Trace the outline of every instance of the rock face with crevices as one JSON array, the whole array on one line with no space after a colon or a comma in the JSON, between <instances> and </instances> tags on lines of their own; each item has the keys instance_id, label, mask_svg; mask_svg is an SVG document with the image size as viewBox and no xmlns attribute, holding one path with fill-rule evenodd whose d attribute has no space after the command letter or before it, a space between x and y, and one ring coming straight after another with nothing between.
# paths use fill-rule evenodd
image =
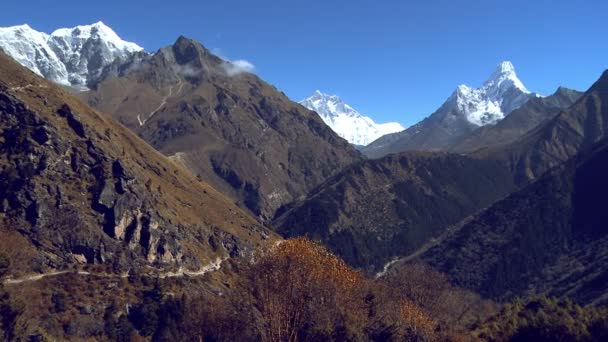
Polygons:
<instances>
[{"instance_id":1,"label":"rock face with crevices","mask_svg":"<svg viewBox=\"0 0 608 342\"><path fill-rule=\"evenodd\" d=\"M97 264L122 272L147 266L158 270L179 268L197 269L218 257L233 256L249 256L254 249L273 239L268 229L246 214L223 196L156 151L125 128L115 123L103 114L94 111L69 94L21 67L4 55L0 53L0 248L13 261L13 273L70 268L80 263Z\"/></svg>"}]
</instances>

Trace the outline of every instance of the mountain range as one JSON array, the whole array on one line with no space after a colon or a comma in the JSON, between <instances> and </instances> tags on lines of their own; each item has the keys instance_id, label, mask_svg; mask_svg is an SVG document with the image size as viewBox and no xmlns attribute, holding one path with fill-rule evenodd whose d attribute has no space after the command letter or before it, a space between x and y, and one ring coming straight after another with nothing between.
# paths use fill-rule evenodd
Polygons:
<instances>
[{"instance_id":1,"label":"mountain range","mask_svg":"<svg viewBox=\"0 0 608 342\"><path fill-rule=\"evenodd\" d=\"M519 79L511 62L506 61L499 64L495 70L481 88L473 88L461 84L450 96L438 110L420 122L401 132L390 134L380 138L365 147L362 151L367 157L376 158L387 154L411 150L446 150L459 139L486 125L493 125L503 119L510 113L531 99L540 96L527 90Z\"/></svg>"},{"instance_id":2,"label":"mountain range","mask_svg":"<svg viewBox=\"0 0 608 342\"><path fill-rule=\"evenodd\" d=\"M584 152L606 137L606 113L602 104L606 96L606 75L603 75L585 94L561 87L552 96L532 98L495 125L487 125L461 138L460 142L445 149L457 150L458 154L449 153L442 157L440 153L403 152L360 163L329 179L305 198L280 211L274 223L285 236L309 234L322 241L338 254L353 264L376 271L397 255L418 255L425 244L435 244L434 240L455 225L480 211L508 194L529 186L539 193L543 187L534 182L545 173ZM536 221L521 221L521 225L533 225ZM458 249L461 243L454 242L451 248ZM448 272L450 266L441 266L442 271ZM487 221L488 227L494 227L495 222ZM438 251L433 259L442 260ZM499 292L507 297L504 286ZM485 284L472 289L479 291ZM542 214L532 210L531 215ZM460 272L467 272L464 266ZM547 188L550 193L556 190Z\"/></svg>"},{"instance_id":3,"label":"mountain range","mask_svg":"<svg viewBox=\"0 0 608 342\"><path fill-rule=\"evenodd\" d=\"M397 132L404 130L403 126L396 122L392 122L379 124L374 122L370 117L364 116L337 96L325 94L318 90L316 90L313 95L299 102L303 106L318 113L327 125L333 129L338 135L355 145L360 146L366 146L371 142L384 135Z\"/></svg>"},{"instance_id":4,"label":"mountain range","mask_svg":"<svg viewBox=\"0 0 608 342\"><path fill-rule=\"evenodd\" d=\"M460 288L432 300L459 301L463 295L482 306L479 296L498 302L542 294L572 298L585 305L607 304L608 218L603 207L608 160L608 70L584 93L562 87L545 97L526 90L510 62L502 62L480 88L459 85L440 108L424 120L406 129L395 123L377 124L338 98L318 91L298 104L250 71L215 55L201 43L180 35L173 44L150 53L133 43L123 41L102 22L44 34L24 25L0 30L0 260L0 310L5 315L3 285L12 286L10 293L23 301L25 323L19 328L38 338L37 329L68 338L90 339L132 324L139 332L128 335L162 340L147 327L179 320L185 309L197 313L196 328L211 323L236 327L235 312L248 307L250 316L260 316L278 307L264 286L247 289L247 284L274 283L273 289L296 293L289 305L313 301L325 313L328 297L327 269L341 270L336 277L347 289L367 276L364 286L354 291L371 324L357 329L378 332L381 339L392 330L374 320L379 303L394 301L401 316L406 297L390 297L387 292L413 291L409 269L433 269L422 290L425 297L444 282ZM207 303L219 317L183 305L192 294L214 299ZM304 236L319 242L360 272L353 272L342 261L301 238L283 245L281 239ZM279 279L295 280L295 284L318 284L304 299ZM325 318L337 326L351 319L345 316ZM277 267L288 270L283 278L274 278ZM321 273L317 260L331 260ZM342 325L326 334L348 333ZM270 252L279 250L290 256L284 259ZM98 320L118 325L100 328ZM307 268L293 271L294 261ZM241 299L257 297L257 305ZM406 283L392 287L394 278ZM415 324L425 323L426 312ZM366 145L361 152L352 145Z\"/></svg>"}]
</instances>

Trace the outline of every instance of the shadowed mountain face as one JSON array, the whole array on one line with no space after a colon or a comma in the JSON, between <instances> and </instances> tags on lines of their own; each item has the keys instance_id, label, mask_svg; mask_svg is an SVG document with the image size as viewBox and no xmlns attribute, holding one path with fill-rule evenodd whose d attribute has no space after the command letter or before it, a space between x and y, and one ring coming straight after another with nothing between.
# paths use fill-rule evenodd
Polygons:
<instances>
[{"instance_id":1,"label":"shadowed mountain face","mask_svg":"<svg viewBox=\"0 0 608 342\"><path fill-rule=\"evenodd\" d=\"M522 184L539 177L549 169L558 165L605 138L608 130L608 107L605 103L608 99L608 72L604 72L600 79L571 106L545 123L538 126L518 140L509 145L490 148L478 151L474 154L483 158L490 158L504 161L508 163L518 182Z\"/></svg>"},{"instance_id":2,"label":"shadowed mountain face","mask_svg":"<svg viewBox=\"0 0 608 342\"><path fill-rule=\"evenodd\" d=\"M253 249L272 237L272 233L207 184L198 180L180 166L159 153L131 132L108 117L91 109L66 91L27 70L0 52L0 250L12 260L12 273L71 268L79 264L97 264L105 266L110 272L123 272L132 269L151 271L183 267L196 269L219 257L249 256Z\"/></svg>"},{"instance_id":3,"label":"shadowed mountain face","mask_svg":"<svg viewBox=\"0 0 608 342\"><path fill-rule=\"evenodd\" d=\"M279 231L287 236L307 235L321 241L352 265L370 270L379 270L392 258L410 253L432 238L439 235L446 228L504 196L514 189L508 170L500 163L444 153L431 153L412 152L387 156L381 159L364 161L346 169L311 192L307 198L281 210L274 222Z\"/></svg>"},{"instance_id":4,"label":"shadowed mountain face","mask_svg":"<svg viewBox=\"0 0 608 342\"><path fill-rule=\"evenodd\" d=\"M454 143L449 149L449 151L463 153L472 152L480 149L505 145L512 143L526 134L537 126L546 122L556 116L559 112L568 108L576 102L583 93L570 89L560 87L555 93L549 96L533 98L517 109L512 112L505 118L494 125L489 125L481 127L470 134L466 135Z\"/></svg>"},{"instance_id":5,"label":"shadowed mountain face","mask_svg":"<svg viewBox=\"0 0 608 342\"><path fill-rule=\"evenodd\" d=\"M608 192L608 143L603 141L566 164L550 171L534 183L498 202L442 237L437 245L427 250L420 258L448 274L457 284L494 298L505 299L518 295L546 293L558 296L567 296L583 303L608 303L608 297L605 291L608 280L608 212L605 207L604 197Z\"/></svg>"},{"instance_id":6,"label":"shadowed mountain face","mask_svg":"<svg viewBox=\"0 0 608 342\"><path fill-rule=\"evenodd\" d=\"M85 96L90 104L109 113L160 151L177 161L252 212L265 218L271 217L277 208L299 197L345 166L362 158L360 153L333 132L318 115L291 101L283 94L254 75L240 70L238 66L214 56L200 44L181 36L174 45L163 49L151 56L136 56L130 64L115 65L106 70L106 78Z\"/></svg>"}]
</instances>

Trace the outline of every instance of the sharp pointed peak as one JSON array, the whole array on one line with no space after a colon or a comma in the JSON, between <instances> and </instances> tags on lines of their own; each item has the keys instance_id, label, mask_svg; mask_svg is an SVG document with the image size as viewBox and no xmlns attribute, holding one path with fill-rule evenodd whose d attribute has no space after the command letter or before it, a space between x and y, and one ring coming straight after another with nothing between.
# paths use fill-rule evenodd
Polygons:
<instances>
[{"instance_id":1,"label":"sharp pointed peak","mask_svg":"<svg viewBox=\"0 0 608 342\"><path fill-rule=\"evenodd\" d=\"M498 73L515 73L515 68L512 62L510 61L503 61L497 66L495 71Z\"/></svg>"},{"instance_id":2,"label":"sharp pointed peak","mask_svg":"<svg viewBox=\"0 0 608 342\"><path fill-rule=\"evenodd\" d=\"M512 62L505 60L498 64L494 71L484 84L484 88L501 88L507 86L512 86L516 88L525 93L530 93L518 77L516 73L515 68Z\"/></svg>"},{"instance_id":3,"label":"sharp pointed peak","mask_svg":"<svg viewBox=\"0 0 608 342\"><path fill-rule=\"evenodd\" d=\"M104 22L100 20L96 22L90 25L90 26L97 27L101 27L110 28L104 23L102 23Z\"/></svg>"},{"instance_id":4,"label":"sharp pointed peak","mask_svg":"<svg viewBox=\"0 0 608 342\"><path fill-rule=\"evenodd\" d=\"M336 100L340 100L340 97L337 95L333 94L329 94L317 89L318 90L315 90L309 98L313 97L317 98L321 97L320 98Z\"/></svg>"},{"instance_id":5,"label":"sharp pointed peak","mask_svg":"<svg viewBox=\"0 0 608 342\"><path fill-rule=\"evenodd\" d=\"M182 35L180 35L176 40L173 45L174 46L180 46L184 47L187 46L191 46L202 49L206 52L211 53L202 43L192 38Z\"/></svg>"},{"instance_id":6,"label":"sharp pointed peak","mask_svg":"<svg viewBox=\"0 0 608 342\"><path fill-rule=\"evenodd\" d=\"M503 61L498 64L489 78L486 82L487 83L494 81L498 81L498 80L511 78L512 79L517 79L517 75L513 63L509 61Z\"/></svg>"}]
</instances>

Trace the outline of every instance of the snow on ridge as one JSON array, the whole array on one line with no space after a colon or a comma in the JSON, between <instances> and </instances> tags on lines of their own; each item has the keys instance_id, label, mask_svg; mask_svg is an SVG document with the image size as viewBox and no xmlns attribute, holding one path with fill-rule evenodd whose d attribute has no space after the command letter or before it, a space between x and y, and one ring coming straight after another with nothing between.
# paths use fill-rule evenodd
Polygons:
<instances>
[{"instance_id":1,"label":"snow on ridge","mask_svg":"<svg viewBox=\"0 0 608 342\"><path fill-rule=\"evenodd\" d=\"M503 61L497 67L488 80L479 88L472 88L466 85L459 85L450 98L456 100L457 109L465 115L468 121L478 126L493 124L501 120L512 111L523 105L529 98L539 96L530 92L518 78L513 65L510 61Z\"/></svg>"},{"instance_id":2,"label":"snow on ridge","mask_svg":"<svg viewBox=\"0 0 608 342\"><path fill-rule=\"evenodd\" d=\"M48 42L50 36L45 33L36 31L26 24L10 27L0 27L0 49L12 57L18 62L34 72L40 76L47 77L58 83L69 85L68 77L68 73L64 65L51 47Z\"/></svg>"},{"instance_id":3,"label":"snow on ridge","mask_svg":"<svg viewBox=\"0 0 608 342\"><path fill-rule=\"evenodd\" d=\"M299 102L305 107L318 113L327 125L340 136L355 145L366 145L383 135L404 130L400 123L393 122L380 124L376 123L369 117L362 115L351 106L343 102L338 96L326 94L316 89L311 96Z\"/></svg>"},{"instance_id":4,"label":"snow on ridge","mask_svg":"<svg viewBox=\"0 0 608 342\"><path fill-rule=\"evenodd\" d=\"M49 36L54 37L69 37L83 39L98 38L114 45L117 49L135 52L144 50L143 48L135 43L124 41L109 27L99 20L98 22L90 25L81 25L71 28L63 28L57 29Z\"/></svg>"},{"instance_id":5,"label":"snow on ridge","mask_svg":"<svg viewBox=\"0 0 608 342\"><path fill-rule=\"evenodd\" d=\"M122 40L114 31L100 21L95 24L57 29L50 35L33 29L27 24L9 27L0 27L0 48L17 61L34 72L56 83L82 88L86 88L87 83L100 75L104 67L119 59L126 59L134 53L143 50L139 45Z\"/></svg>"}]
</instances>

